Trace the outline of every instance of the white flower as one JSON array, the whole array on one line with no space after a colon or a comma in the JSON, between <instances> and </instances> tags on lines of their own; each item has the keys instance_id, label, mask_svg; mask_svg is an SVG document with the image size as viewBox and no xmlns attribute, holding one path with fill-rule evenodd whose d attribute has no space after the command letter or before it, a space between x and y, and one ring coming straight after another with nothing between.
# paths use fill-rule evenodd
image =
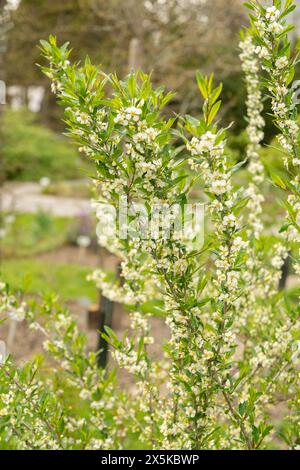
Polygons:
<instances>
[{"instance_id":1,"label":"white flower","mask_svg":"<svg viewBox=\"0 0 300 470\"><path fill-rule=\"evenodd\" d=\"M227 273L227 283L228 287L232 289L232 288L236 288L238 286L239 274L239 273L235 271L231 271Z\"/></svg>"},{"instance_id":2,"label":"white flower","mask_svg":"<svg viewBox=\"0 0 300 470\"><path fill-rule=\"evenodd\" d=\"M277 34L281 33L283 29L283 27L280 23L274 22L273 22L267 28L270 33Z\"/></svg>"},{"instance_id":3,"label":"white flower","mask_svg":"<svg viewBox=\"0 0 300 470\"><path fill-rule=\"evenodd\" d=\"M223 222L224 226L233 227L236 225L236 217L232 214L228 214L230 215L225 216L223 220Z\"/></svg>"},{"instance_id":4,"label":"white flower","mask_svg":"<svg viewBox=\"0 0 300 470\"><path fill-rule=\"evenodd\" d=\"M284 117L288 109L284 102L280 102L278 103L272 103L273 107L274 114L276 114L281 117Z\"/></svg>"},{"instance_id":5,"label":"white flower","mask_svg":"<svg viewBox=\"0 0 300 470\"><path fill-rule=\"evenodd\" d=\"M201 137L200 142L198 148L199 153L205 152L213 150L215 143L216 137L217 136L209 131L202 136Z\"/></svg>"},{"instance_id":6,"label":"white flower","mask_svg":"<svg viewBox=\"0 0 300 470\"><path fill-rule=\"evenodd\" d=\"M119 123L125 125L129 124L127 123L129 122L125 119L124 118L122 114L120 112L114 119L114 123L119 124Z\"/></svg>"},{"instance_id":7,"label":"white flower","mask_svg":"<svg viewBox=\"0 0 300 470\"><path fill-rule=\"evenodd\" d=\"M120 111L114 119L115 124L121 124L125 126L131 121L138 122L142 113L142 109L134 106L131 106L121 110Z\"/></svg>"},{"instance_id":8,"label":"white flower","mask_svg":"<svg viewBox=\"0 0 300 470\"><path fill-rule=\"evenodd\" d=\"M216 135L209 131L208 131L200 137L200 139L193 137L187 147L191 154L196 156L197 155L201 156L203 153L210 152L214 150L215 146Z\"/></svg>"},{"instance_id":9,"label":"white flower","mask_svg":"<svg viewBox=\"0 0 300 470\"><path fill-rule=\"evenodd\" d=\"M265 59L269 57L269 53L267 48L264 46L257 46L255 49L256 54L260 57L259 58Z\"/></svg>"},{"instance_id":10,"label":"white flower","mask_svg":"<svg viewBox=\"0 0 300 470\"><path fill-rule=\"evenodd\" d=\"M78 113L76 117L78 122L82 124L88 124L90 122L90 118L88 114L83 112L79 113Z\"/></svg>"},{"instance_id":11,"label":"white flower","mask_svg":"<svg viewBox=\"0 0 300 470\"><path fill-rule=\"evenodd\" d=\"M141 109L134 106L132 106L125 109L126 118L129 120L138 121L139 121L140 117L141 113L142 115L142 111Z\"/></svg>"},{"instance_id":12,"label":"white flower","mask_svg":"<svg viewBox=\"0 0 300 470\"><path fill-rule=\"evenodd\" d=\"M266 19L267 19L272 22L276 20L277 20L280 15L280 11L274 6L270 7L269 6L266 10Z\"/></svg>"},{"instance_id":13,"label":"white flower","mask_svg":"<svg viewBox=\"0 0 300 470\"><path fill-rule=\"evenodd\" d=\"M288 91L287 87L279 85L278 85L276 89L276 90L279 95L283 95L283 96L287 94L288 92Z\"/></svg>"},{"instance_id":14,"label":"white flower","mask_svg":"<svg viewBox=\"0 0 300 470\"><path fill-rule=\"evenodd\" d=\"M101 131L106 131L108 126L108 123L104 122L99 122L97 125L98 129Z\"/></svg>"},{"instance_id":15,"label":"white flower","mask_svg":"<svg viewBox=\"0 0 300 470\"><path fill-rule=\"evenodd\" d=\"M247 240L247 242L243 241L243 239L239 236L234 239L232 249L233 252L238 252L239 250L247 247L249 243Z\"/></svg>"},{"instance_id":16,"label":"white flower","mask_svg":"<svg viewBox=\"0 0 300 470\"><path fill-rule=\"evenodd\" d=\"M288 60L286 56L282 56L284 57L280 57L276 60L275 64L278 69L282 69L286 67L288 64Z\"/></svg>"},{"instance_id":17,"label":"white flower","mask_svg":"<svg viewBox=\"0 0 300 470\"><path fill-rule=\"evenodd\" d=\"M86 399L90 399L91 395L90 391L87 389L82 389L79 395L81 399L86 400Z\"/></svg>"},{"instance_id":18,"label":"white flower","mask_svg":"<svg viewBox=\"0 0 300 470\"><path fill-rule=\"evenodd\" d=\"M224 179L217 179L212 182L211 188L211 192L216 194L218 195L223 194L226 192L228 184L226 180Z\"/></svg>"},{"instance_id":19,"label":"white flower","mask_svg":"<svg viewBox=\"0 0 300 470\"><path fill-rule=\"evenodd\" d=\"M299 131L299 127L297 123L298 122L296 122L292 120L286 120L285 122L285 126L287 127L289 132L294 135L297 135Z\"/></svg>"}]
</instances>

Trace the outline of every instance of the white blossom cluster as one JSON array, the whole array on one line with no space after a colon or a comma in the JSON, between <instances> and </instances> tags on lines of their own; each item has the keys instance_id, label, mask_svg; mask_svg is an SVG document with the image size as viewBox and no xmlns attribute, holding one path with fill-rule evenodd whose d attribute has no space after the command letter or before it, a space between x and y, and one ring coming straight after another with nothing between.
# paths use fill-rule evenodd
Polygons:
<instances>
[{"instance_id":1,"label":"white blossom cluster","mask_svg":"<svg viewBox=\"0 0 300 470\"><path fill-rule=\"evenodd\" d=\"M8 320L17 322L21 322L24 320L28 310L27 304L23 301L19 299L14 295L10 294L5 283L0 280L0 320L4 321ZM1 346L0 351L0 364L5 362L7 357L5 341L1 340L0 342Z\"/></svg>"},{"instance_id":2,"label":"white blossom cluster","mask_svg":"<svg viewBox=\"0 0 300 470\"><path fill-rule=\"evenodd\" d=\"M208 137L211 144L209 150L201 145L202 138L193 138L187 147L194 158L191 162L191 166L202 173L205 184L205 189L210 193L214 193L215 197L209 205L214 225L214 234L219 241L215 263L215 274L212 279L215 308L209 315L203 315L200 310L194 312L210 327L196 343L201 352L201 360L197 362L196 370L203 371L203 389L208 391L219 383L227 384L230 390L230 366L237 344L237 334L240 321L241 298L246 295L244 270L236 269L236 264L238 259L242 262L249 245L249 241L245 241L240 235L241 220L234 213L235 206L242 196L234 190L231 180L230 164L224 151L225 147L225 140L219 137L224 135L221 130L220 134L209 132ZM227 357L228 364L220 366L220 357ZM208 415L204 427L210 430L209 421L210 417ZM242 425L233 419L233 424L239 429ZM224 390L223 395L229 401L228 395ZM214 184L217 180L217 192ZM214 394L209 392L211 400ZM207 142L206 133L203 140ZM214 178L217 173L219 175L218 179Z\"/></svg>"},{"instance_id":3,"label":"white blossom cluster","mask_svg":"<svg viewBox=\"0 0 300 470\"><path fill-rule=\"evenodd\" d=\"M272 110L277 124L281 131L278 137L280 143L286 152L285 165L291 163L296 166L300 166L300 160L298 159L296 150L299 127L293 116L294 103L291 99L290 93L292 88L289 82L287 71L293 66L292 62L287 54L277 57L273 60L274 50L274 45L278 41L277 37L278 31L284 31L283 20L276 22L281 14L279 10L274 7L267 8L265 15L261 14L256 22L264 46L256 46L256 52L260 58L272 60L272 65L263 61L263 66L272 79L271 86L272 102ZM269 11L275 12L270 17Z\"/></svg>"},{"instance_id":4,"label":"white blossom cluster","mask_svg":"<svg viewBox=\"0 0 300 470\"><path fill-rule=\"evenodd\" d=\"M268 61L263 61L263 66L268 76L268 82L270 89L272 110L275 122L280 131L278 135L278 140L284 151L284 162L287 168L293 171L294 175L291 180L289 188L292 192L287 199L291 209L287 215L287 219L290 223L288 228L285 232L287 239L293 241L300 242L300 236L297 224L299 217L300 197L299 188L300 190L299 170L300 164L298 140L299 132L299 126L297 120L296 104L297 82L291 82L290 78L295 66L291 53L288 48L283 54L279 57L275 56L276 50L275 45L280 45L280 36L278 37L279 31L284 31L285 21L281 16L281 11L274 7L270 7L259 14L256 23L259 33L260 41L264 46L257 46L257 52L261 57L261 47L267 52L266 57ZM299 270L299 263L297 260L295 268L298 273ZM275 24L276 26L275 30L272 29Z\"/></svg>"},{"instance_id":5,"label":"white blossom cluster","mask_svg":"<svg viewBox=\"0 0 300 470\"><path fill-rule=\"evenodd\" d=\"M248 223L256 238L258 238L263 228L262 223L260 219L262 211L262 204L264 201L260 186L264 179L264 169L260 159L259 150L260 152L260 144L264 136L263 130L265 123L261 115L263 110L262 99L262 94L260 88L259 71L260 69L258 60L255 51L255 46L250 35L248 35L239 44L241 51L240 58L245 76L247 91L247 118L248 120L247 133L249 141L247 147L247 157L249 164L249 170L251 178L247 192L249 199L248 205L249 209L249 218Z\"/></svg>"},{"instance_id":6,"label":"white blossom cluster","mask_svg":"<svg viewBox=\"0 0 300 470\"><path fill-rule=\"evenodd\" d=\"M293 81L297 59L297 52L295 56L291 50L287 34L290 25L286 23L287 14L294 8L293 2L277 2L275 6L265 8L261 5L255 5L254 9L256 16L254 23L257 30L252 32L254 39L257 43L256 51L266 73L265 83L271 98L271 106L275 124L279 129L278 140L283 150L283 161L289 173L287 182L280 182L280 188L288 190L289 194L287 198L287 226L282 230L286 247L296 251L294 266L296 273L300 274L298 253L300 240L298 223L299 215L299 168L300 164L298 139L299 135L299 128L297 116L297 93L298 85L297 81ZM282 373L277 379L278 383L286 383L290 394L294 394L297 389L295 376L286 372L288 360L285 356L294 346L299 333L299 321L297 315L291 320L285 311L282 316L286 325L286 332L279 328L275 331L274 346L268 345L268 351L278 352L278 362L283 362ZM282 253L278 253L272 260L272 266L277 270L282 264ZM294 412L299 413L299 405L294 401ZM269 323L268 328L272 328Z\"/></svg>"},{"instance_id":7,"label":"white blossom cluster","mask_svg":"<svg viewBox=\"0 0 300 470\"><path fill-rule=\"evenodd\" d=\"M18 302L15 296L9 294L6 290L6 284L0 281L0 313L6 318L19 322L23 321L25 317L27 306L24 301Z\"/></svg>"},{"instance_id":8,"label":"white blossom cluster","mask_svg":"<svg viewBox=\"0 0 300 470\"><path fill-rule=\"evenodd\" d=\"M244 72L247 91L247 117L248 121L247 132L248 137L247 154L249 165L250 181L246 193L249 200L247 206L249 210L247 217L247 234L250 241L246 263L247 269L243 274L245 285L245 291L240 303L239 308L242 313L239 319L239 323L251 331L253 335L257 334L252 322L258 326L260 321L265 322L270 313L268 302L263 305L260 299L270 299L272 295L277 295L278 284L281 276L281 269L288 254L287 248L279 243L271 250L269 268L266 264L266 254L261 249L260 239L264 226L261 218L263 210L264 197L262 191L265 178L264 168L260 160L260 150L263 137L264 120L261 115L263 109L260 76L260 63L257 53L261 58L261 50L255 46L253 39L248 33L240 43L242 68Z\"/></svg>"}]
</instances>

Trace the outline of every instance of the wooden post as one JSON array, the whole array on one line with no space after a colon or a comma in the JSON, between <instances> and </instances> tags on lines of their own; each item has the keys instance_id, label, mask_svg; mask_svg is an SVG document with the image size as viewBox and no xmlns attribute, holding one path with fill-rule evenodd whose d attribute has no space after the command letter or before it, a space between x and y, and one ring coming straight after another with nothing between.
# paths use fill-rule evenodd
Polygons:
<instances>
[{"instance_id":1,"label":"wooden post","mask_svg":"<svg viewBox=\"0 0 300 470\"><path fill-rule=\"evenodd\" d=\"M94 320L89 321L90 326L95 325L95 327L98 331L98 343L97 348L98 354L98 358L97 362L99 367L104 368L107 366L108 356L108 351L109 347L106 341L102 337L102 333L106 332L104 326L112 327L113 312L114 308L114 303L104 296L99 291L99 300L98 307L92 306L91 310L92 310L89 314L89 320L93 316ZM112 268L112 262L116 268L118 277L120 274L120 264L115 256L111 254L105 249L101 247L100 250L100 260L102 267Z\"/></svg>"},{"instance_id":2,"label":"wooden post","mask_svg":"<svg viewBox=\"0 0 300 470\"><path fill-rule=\"evenodd\" d=\"M104 327L107 326L112 327L112 317L113 313L114 303L105 297L101 295L99 305L99 325L98 329L99 333L98 346L98 366L104 369L107 365L108 357L108 344L105 339L102 338L102 334L105 330Z\"/></svg>"},{"instance_id":3,"label":"wooden post","mask_svg":"<svg viewBox=\"0 0 300 470\"><path fill-rule=\"evenodd\" d=\"M283 290L286 286L287 281L289 274L290 268L291 254L290 251L284 261L284 263L281 269L281 277L279 281L278 287L279 291Z\"/></svg>"}]
</instances>

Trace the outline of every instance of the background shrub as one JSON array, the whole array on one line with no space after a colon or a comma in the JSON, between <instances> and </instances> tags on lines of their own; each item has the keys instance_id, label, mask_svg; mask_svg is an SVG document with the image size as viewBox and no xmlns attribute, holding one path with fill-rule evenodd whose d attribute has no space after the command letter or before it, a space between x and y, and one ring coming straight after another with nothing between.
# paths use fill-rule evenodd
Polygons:
<instances>
[{"instance_id":1,"label":"background shrub","mask_svg":"<svg viewBox=\"0 0 300 470\"><path fill-rule=\"evenodd\" d=\"M46 175L53 180L65 178L75 178L79 176L80 159L76 150L66 142L64 138L60 136L51 130L36 123L34 114L25 110L14 111L6 108L3 121L3 145L0 152L1 166L5 179L16 180L37 180Z\"/></svg>"}]
</instances>

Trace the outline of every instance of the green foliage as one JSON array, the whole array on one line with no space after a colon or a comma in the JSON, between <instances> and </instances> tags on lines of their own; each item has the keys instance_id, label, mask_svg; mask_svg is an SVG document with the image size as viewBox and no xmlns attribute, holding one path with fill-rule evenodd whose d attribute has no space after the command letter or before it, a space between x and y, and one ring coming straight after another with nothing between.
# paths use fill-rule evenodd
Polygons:
<instances>
[{"instance_id":1,"label":"green foliage","mask_svg":"<svg viewBox=\"0 0 300 470\"><path fill-rule=\"evenodd\" d=\"M87 281L87 276L92 271L90 267L79 264L72 264L56 263L49 261L30 258L26 259L14 259L1 261L1 275L11 286L15 291L25 286L29 294L39 295L53 292L57 292L63 301L69 301L87 297L93 301L97 301L97 290L93 283Z\"/></svg>"},{"instance_id":2,"label":"green foliage","mask_svg":"<svg viewBox=\"0 0 300 470\"><path fill-rule=\"evenodd\" d=\"M34 115L24 110L16 110L5 109L2 131L3 135L3 144L0 151L1 169L2 176L6 179L35 181L46 175L52 180L77 178L79 175L79 167L83 165L81 164L77 152L66 142L64 138L43 126L36 124Z\"/></svg>"},{"instance_id":3,"label":"green foliage","mask_svg":"<svg viewBox=\"0 0 300 470\"><path fill-rule=\"evenodd\" d=\"M67 241L68 233L72 223L72 219L65 217L53 217L41 211L34 214L16 214L12 223L7 225L6 234L2 242L2 256L7 257L12 257L32 256L43 252L52 250L62 245Z\"/></svg>"}]
</instances>

